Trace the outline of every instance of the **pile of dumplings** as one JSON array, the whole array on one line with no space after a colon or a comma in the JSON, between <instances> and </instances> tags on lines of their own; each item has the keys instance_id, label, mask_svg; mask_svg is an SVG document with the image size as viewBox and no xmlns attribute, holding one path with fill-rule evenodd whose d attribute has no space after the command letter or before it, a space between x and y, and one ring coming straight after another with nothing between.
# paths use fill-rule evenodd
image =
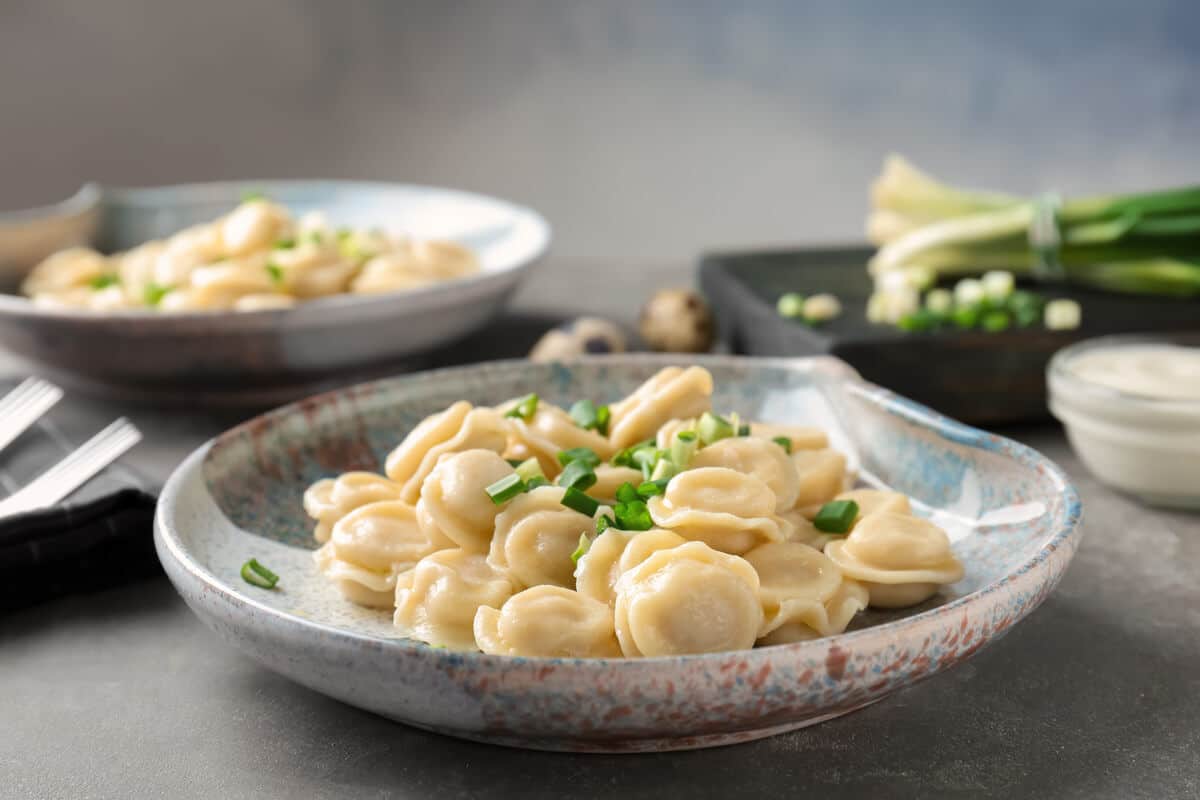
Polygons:
<instances>
[{"instance_id":1,"label":"pile of dumplings","mask_svg":"<svg viewBox=\"0 0 1200 800\"><path fill-rule=\"evenodd\" d=\"M210 223L190 227L166 239L147 242L129 251L108 256L88 248L72 248L53 254L34 269L22 284L22 292L40 306L98 311L153 310L165 312L216 311L251 311L289 307L309 299L344 293L366 294L401 291L478 272L478 260L469 249L450 241L392 237L380 231L333 228L321 212L313 212L296 219L282 206L262 197L248 199L226 215Z\"/></svg>"},{"instance_id":2,"label":"pile of dumplings","mask_svg":"<svg viewBox=\"0 0 1200 800\"><path fill-rule=\"evenodd\" d=\"M439 647L501 655L575 658L646 657L718 652L806 640L843 632L857 613L870 606L890 609L920 603L964 574L944 531L912 513L907 497L890 491L849 488L846 460L817 428L752 423L700 447L645 498L649 529L627 530L613 524L622 493L647 485L647 475L620 455L635 447L666 454L672 441L695 431L698 418L711 411L712 377L703 367L668 367L605 411L606 425L582 427L571 413L543 401L516 414L517 400L489 409L461 401L421 422L386 459L385 476L357 471L315 483L305 494L305 509L316 520L317 566L351 602L392 611L398 634ZM593 453L594 476L583 511L562 485L563 453ZM812 523L823 503L853 499L859 510L846 534L823 532ZM489 487L514 482L514 464L534 461L541 474L525 491L493 500Z\"/></svg>"}]
</instances>

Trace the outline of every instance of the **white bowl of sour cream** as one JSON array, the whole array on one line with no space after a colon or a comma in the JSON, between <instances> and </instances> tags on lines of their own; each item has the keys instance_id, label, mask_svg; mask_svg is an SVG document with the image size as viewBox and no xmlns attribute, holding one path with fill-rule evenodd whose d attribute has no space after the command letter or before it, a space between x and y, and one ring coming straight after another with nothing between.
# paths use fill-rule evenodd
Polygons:
<instances>
[{"instance_id":1,"label":"white bowl of sour cream","mask_svg":"<svg viewBox=\"0 0 1200 800\"><path fill-rule=\"evenodd\" d=\"M1154 505L1200 508L1200 334L1116 336L1093 338L1063 349L1053 357L1047 369L1050 411L1064 424L1069 441L1087 468L1102 482L1131 493Z\"/></svg>"}]
</instances>

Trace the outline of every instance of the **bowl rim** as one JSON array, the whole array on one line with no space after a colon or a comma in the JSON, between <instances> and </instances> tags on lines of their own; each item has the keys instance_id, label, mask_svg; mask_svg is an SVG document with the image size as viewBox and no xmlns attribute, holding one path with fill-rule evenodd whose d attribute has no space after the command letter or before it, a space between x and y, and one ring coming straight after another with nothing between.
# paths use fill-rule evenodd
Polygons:
<instances>
[{"instance_id":1,"label":"bowl rim","mask_svg":"<svg viewBox=\"0 0 1200 800\"><path fill-rule=\"evenodd\" d=\"M1132 409L1139 408L1146 411L1167 412L1200 412L1200 399L1178 398L1167 398L1135 392L1092 381L1074 372L1070 366L1077 358L1091 351L1106 348L1120 349L1151 344L1179 344L1181 340L1187 340L1193 349L1200 350L1200 332L1181 331L1148 333L1103 335L1082 340L1056 351L1048 363L1046 370L1048 390L1052 400L1063 388L1069 387L1073 390L1083 392L1095 398L1116 401L1126 404Z\"/></svg>"},{"instance_id":2,"label":"bowl rim","mask_svg":"<svg viewBox=\"0 0 1200 800\"><path fill-rule=\"evenodd\" d=\"M798 655L808 651L814 654L843 645L852 652L854 642L880 638L892 641L905 631L980 604L1036 570L1049 569L1049 558L1061 550L1067 555L1059 571L1044 582L1051 587L1066 569L1081 535L1082 503L1076 490L1061 467L1029 446L961 423L882 387L863 380L848 364L832 356L797 358L629 353L579 357L569 362L551 363L668 366L684 361L701 366L729 367L750 365L790 370L806 364L846 381L852 392L872 399L902 419L927 429L952 442L1005 456L1046 476L1062 498L1060 517L1049 540L1036 553L984 587L933 608L873 626L813 640L734 651L751 660L784 651ZM205 597L214 597L241 610L252 610L259 618L291 629L320 634L325 645L341 643L414 654L459 664L466 660L483 666L527 664L539 667L567 667L603 671L620 664L624 670L638 665L650 668L720 660L730 652L632 658L602 658L586 659L493 655L434 648L414 640L368 635L289 613L242 593L216 577L187 552L169 517L177 498L217 440L247 426L282 420L314 401L386 383L402 385L441 380L472 371L508 370L535 363L524 359L509 359L418 372L351 385L276 408L246 421L205 442L183 460L164 485L155 514L154 535L159 558L180 591L174 568L201 584Z\"/></svg>"},{"instance_id":3,"label":"bowl rim","mask_svg":"<svg viewBox=\"0 0 1200 800\"><path fill-rule=\"evenodd\" d=\"M90 204L102 213L106 205L156 208L170 195L172 207L201 206L226 201L229 195L250 189L355 190L433 192L447 196L486 202L509 210L517 226L527 226L532 237L530 251L498 268L406 290L362 295L345 293L315 298L291 307L244 311L222 310L194 310L165 313L152 310L128 309L109 311L39 306L24 295L0 292L0 314L63 321L86 325L125 320L153 326L181 320L206 321L234 319L284 323L290 318L344 309L380 310L397 304L399 299L411 306L425 306L447 300L461 291L514 280L546 256L552 240L552 229L545 217L532 208L497 196L453 188L418 183L328 179L249 179L133 187L111 187L88 183L66 200L37 208L0 213L0 225L29 223L48 215L65 212Z\"/></svg>"}]
</instances>

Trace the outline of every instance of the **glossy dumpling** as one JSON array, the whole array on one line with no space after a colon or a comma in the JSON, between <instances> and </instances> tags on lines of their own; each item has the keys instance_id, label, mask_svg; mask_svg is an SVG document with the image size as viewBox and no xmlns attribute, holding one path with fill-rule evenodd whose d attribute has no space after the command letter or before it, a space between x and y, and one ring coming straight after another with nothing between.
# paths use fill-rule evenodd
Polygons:
<instances>
[{"instance_id":1,"label":"glossy dumpling","mask_svg":"<svg viewBox=\"0 0 1200 800\"><path fill-rule=\"evenodd\" d=\"M828 436L820 429L815 427L778 424L773 423L753 422L750 427L750 436L774 441L777 437L784 437L790 440L792 451L825 449L829 447Z\"/></svg>"},{"instance_id":2,"label":"glossy dumpling","mask_svg":"<svg viewBox=\"0 0 1200 800\"><path fill-rule=\"evenodd\" d=\"M758 546L745 554L744 558L755 569L760 581L760 597L764 611L764 619L758 637L765 636L785 624L799 621L818 631L827 627L825 604L837 590L843 579L841 572L832 561L814 548L795 542L776 542Z\"/></svg>"},{"instance_id":3,"label":"glossy dumpling","mask_svg":"<svg viewBox=\"0 0 1200 800\"><path fill-rule=\"evenodd\" d=\"M857 503L859 507L859 514L855 522L872 513L883 512L906 514L911 514L912 510L908 497L903 494L894 491L863 488L840 493L833 499L838 500L851 500Z\"/></svg>"},{"instance_id":4,"label":"glossy dumpling","mask_svg":"<svg viewBox=\"0 0 1200 800\"><path fill-rule=\"evenodd\" d=\"M819 450L793 450L792 459L797 471L798 483L797 507L806 508L813 508L831 500L845 489L846 479L846 457L841 453L831 449Z\"/></svg>"},{"instance_id":5,"label":"glossy dumpling","mask_svg":"<svg viewBox=\"0 0 1200 800\"><path fill-rule=\"evenodd\" d=\"M755 477L722 467L704 467L685 471L671 479L663 495L650 498L647 504L653 521L658 527L670 530L686 539L702 541L722 552L740 554L766 541L782 541L791 534L791 526L785 519L775 514L776 497L767 484Z\"/></svg>"},{"instance_id":6,"label":"glossy dumpling","mask_svg":"<svg viewBox=\"0 0 1200 800\"><path fill-rule=\"evenodd\" d=\"M647 531L626 531L610 528L595 538L588 550L579 560L575 570L576 588L582 594L610 605L615 603L615 585L622 574L643 561L653 552L678 546L687 542L683 538L669 531L654 529Z\"/></svg>"},{"instance_id":7,"label":"glossy dumpling","mask_svg":"<svg viewBox=\"0 0 1200 800\"><path fill-rule=\"evenodd\" d=\"M774 494L776 499L776 512L782 513L795 506L800 490L797 470L788 453L778 444L768 439L753 437L731 437L718 441L699 450L692 459L690 467L722 467L753 476L764 482Z\"/></svg>"},{"instance_id":8,"label":"glossy dumpling","mask_svg":"<svg viewBox=\"0 0 1200 800\"><path fill-rule=\"evenodd\" d=\"M602 502L614 502L617 489L625 483L629 483L636 487L643 482L643 476L641 471L629 467L606 464L600 464L594 470L597 479L595 484L586 490L586 494Z\"/></svg>"},{"instance_id":9,"label":"glossy dumpling","mask_svg":"<svg viewBox=\"0 0 1200 800\"><path fill-rule=\"evenodd\" d=\"M786 622L759 639L758 643L762 645L784 644L815 639L844 632L850 623L857 614L868 607L869 595L867 588L860 582L844 577L836 591L823 605L823 617L817 617L818 627L812 627L804 621L796 620Z\"/></svg>"},{"instance_id":10,"label":"glossy dumpling","mask_svg":"<svg viewBox=\"0 0 1200 800\"><path fill-rule=\"evenodd\" d=\"M366 504L351 511L334 524L330 540L313 555L324 575L335 583L343 594L353 602L372 607L390 608L393 604L396 575L409 569L424 557L441 547L430 542L417 523L415 509L402 501L391 500Z\"/></svg>"},{"instance_id":11,"label":"glossy dumpling","mask_svg":"<svg viewBox=\"0 0 1200 800\"><path fill-rule=\"evenodd\" d=\"M436 552L422 559L411 569L399 576L396 582L394 623L403 635L433 645L456 650L475 650L474 621L477 610L483 606L498 608L513 594L513 587L506 577L489 566L484 555L457 549Z\"/></svg>"},{"instance_id":12,"label":"glossy dumpling","mask_svg":"<svg viewBox=\"0 0 1200 800\"><path fill-rule=\"evenodd\" d=\"M467 401L459 401L442 412L430 416L417 425L387 457L385 471L390 479L402 485L401 499L416 504L424 480L434 469L441 455L473 449L486 449L501 453L507 444L507 430L500 414L492 409L474 408Z\"/></svg>"},{"instance_id":13,"label":"glossy dumpling","mask_svg":"<svg viewBox=\"0 0 1200 800\"><path fill-rule=\"evenodd\" d=\"M450 547L456 546L474 552L486 553L490 545L496 517L501 510L486 492L487 487L514 471L511 465L492 450L473 449L457 453L445 453L423 482L417 507L417 518L422 528L432 541L448 541Z\"/></svg>"},{"instance_id":14,"label":"glossy dumpling","mask_svg":"<svg viewBox=\"0 0 1200 800\"><path fill-rule=\"evenodd\" d=\"M487 559L494 569L506 575L518 589L544 584L575 588L574 570L576 566L570 555L577 549L581 535L594 533L596 520L561 504L565 489L555 486L543 486L521 495L509 502L495 520L495 529ZM610 511L601 505L597 515Z\"/></svg>"},{"instance_id":15,"label":"glossy dumpling","mask_svg":"<svg viewBox=\"0 0 1200 800\"><path fill-rule=\"evenodd\" d=\"M617 583L614 623L623 654L627 657L666 656L738 650L752 648L763 619L763 610L758 596L759 582L755 570L742 558L719 552L700 542L688 542L677 547L652 553L645 561L623 574Z\"/></svg>"},{"instance_id":16,"label":"glossy dumpling","mask_svg":"<svg viewBox=\"0 0 1200 800\"><path fill-rule=\"evenodd\" d=\"M593 450L602 459L608 459L615 450L608 439L594 431L580 428L565 410L541 400L532 418L528 422L518 417L504 417L509 439L508 450L516 458L536 457L546 477L554 477L562 468L556 457L560 451L576 448L587 448ZM512 401L499 407L502 413L512 406L516 401Z\"/></svg>"},{"instance_id":17,"label":"glossy dumpling","mask_svg":"<svg viewBox=\"0 0 1200 800\"><path fill-rule=\"evenodd\" d=\"M829 533L818 530L810 519L809 509L801 510L795 509L779 515L790 524L791 528L788 541L797 542L819 550L823 551L828 542L842 537L846 534Z\"/></svg>"},{"instance_id":18,"label":"glossy dumpling","mask_svg":"<svg viewBox=\"0 0 1200 800\"><path fill-rule=\"evenodd\" d=\"M307 514L317 522L313 535L319 543L328 541L334 524L351 511L369 503L399 499L401 490L399 485L382 476L369 472L356 471L344 473L335 479L323 479L310 486L303 496L303 505Z\"/></svg>"},{"instance_id":19,"label":"glossy dumpling","mask_svg":"<svg viewBox=\"0 0 1200 800\"><path fill-rule=\"evenodd\" d=\"M826 545L825 552L846 576L864 582L870 594L870 606L882 608L897 608L917 604L931 597L941 585L955 583L964 576L963 566L954 555L946 533L926 519L892 512L876 512L862 518L844 540L833 541Z\"/></svg>"},{"instance_id":20,"label":"glossy dumpling","mask_svg":"<svg viewBox=\"0 0 1200 800\"><path fill-rule=\"evenodd\" d=\"M689 368L668 367L661 370L626 398L611 405L610 440L614 448L621 449L655 436L661 426L672 420L695 417L710 409L713 381L710 373L703 368L694 366Z\"/></svg>"},{"instance_id":21,"label":"glossy dumpling","mask_svg":"<svg viewBox=\"0 0 1200 800\"><path fill-rule=\"evenodd\" d=\"M542 585L526 589L510 597L499 610L485 606L479 608L474 619L474 634L478 648L488 654L532 657L593 658L620 657L621 651L615 635L612 609L606 604L572 590L556 586Z\"/></svg>"}]
</instances>

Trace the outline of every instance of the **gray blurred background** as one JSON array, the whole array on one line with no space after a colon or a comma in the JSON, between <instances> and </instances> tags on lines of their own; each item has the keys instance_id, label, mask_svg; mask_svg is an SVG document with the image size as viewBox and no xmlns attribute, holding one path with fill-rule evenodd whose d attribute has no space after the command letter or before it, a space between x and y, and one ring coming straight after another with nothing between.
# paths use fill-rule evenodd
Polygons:
<instances>
[{"instance_id":1,"label":"gray blurred background","mask_svg":"<svg viewBox=\"0 0 1200 800\"><path fill-rule=\"evenodd\" d=\"M321 2L317 0L229 0L183 3L0 0L0 208L15 208L58 199L88 180L130 185L252 177L355 177L445 184L499 195L535 206L551 220L558 236L545 279L565 293L581 287L564 279L606 265L651 269L651 284L686 280L697 252L710 248L859 240L867 186L887 151L901 151L929 170L961 182L1014 190L1107 191L1195 180L1200 116L1200 5L1182 0L1139 2L611 2L511 0L507 2Z\"/></svg>"}]
</instances>

